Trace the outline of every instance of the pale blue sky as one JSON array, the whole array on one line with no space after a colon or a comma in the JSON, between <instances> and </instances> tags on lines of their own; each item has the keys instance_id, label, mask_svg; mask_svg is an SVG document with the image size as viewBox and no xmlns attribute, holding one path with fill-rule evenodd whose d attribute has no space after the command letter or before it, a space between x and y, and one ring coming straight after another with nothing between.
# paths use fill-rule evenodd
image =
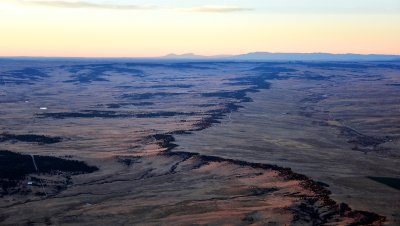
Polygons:
<instances>
[{"instance_id":1,"label":"pale blue sky","mask_svg":"<svg viewBox=\"0 0 400 226\"><path fill-rule=\"evenodd\" d=\"M374 13L372 12L381 13L400 13L400 0L228 0L178 0L139 0L135 1L129 0L110 1L104 0L102 1L91 1L98 3L108 3L134 5L153 5L157 7L168 8L198 7L203 6L235 6L248 9L248 7L257 11L284 12L311 13L309 12L318 13L322 12L327 13L339 13L343 12L350 13L348 12L359 13Z\"/></svg>"},{"instance_id":2,"label":"pale blue sky","mask_svg":"<svg viewBox=\"0 0 400 226\"><path fill-rule=\"evenodd\" d=\"M62 7L63 5L68 8L68 3L81 3L84 7L86 3L90 3L98 5L112 5L129 6L147 7L152 6L156 8L168 9L187 8L200 8L204 6L222 8L224 7L250 10L254 13L260 12L277 13L330 13L334 14L341 13L353 13L357 14L362 13L377 13L381 14L388 13L400 13L400 0L229 0L171 0L96 0L0 0L6 2L34 2L38 4L49 5L49 3L56 3L54 6ZM89 9L89 4L85 6Z\"/></svg>"}]
</instances>

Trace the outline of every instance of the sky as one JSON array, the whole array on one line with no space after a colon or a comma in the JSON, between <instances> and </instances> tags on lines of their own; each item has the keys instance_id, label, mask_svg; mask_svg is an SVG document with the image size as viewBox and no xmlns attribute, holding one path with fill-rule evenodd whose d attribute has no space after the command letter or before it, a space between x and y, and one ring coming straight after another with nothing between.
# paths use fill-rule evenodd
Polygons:
<instances>
[{"instance_id":1,"label":"sky","mask_svg":"<svg viewBox=\"0 0 400 226\"><path fill-rule=\"evenodd\" d=\"M231 55L252 52L299 52L303 53L318 52L341 53L382 54L400 54L400 0L229 0L106 0L0 0L0 56L50 56L73 57L147 57L160 56L172 53L180 54L187 53L194 53L202 55Z\"/></svg>"}]
</instances>

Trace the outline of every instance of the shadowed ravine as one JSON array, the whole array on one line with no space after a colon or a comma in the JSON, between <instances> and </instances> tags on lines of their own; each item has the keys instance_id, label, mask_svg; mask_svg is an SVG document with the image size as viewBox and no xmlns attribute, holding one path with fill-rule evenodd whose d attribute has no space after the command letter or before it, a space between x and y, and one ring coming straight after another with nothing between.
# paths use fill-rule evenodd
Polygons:
<instances>
[{"instance_id":1,"label":"shadowed ravine","mask_svg":"<svg viewBox=\"0 0 400 226\"><path fill-rule=\"evenodd\" d=\"M213 156L201 155L197 153L187 152L175 152L172 148L178 147L172 134L158 134L154 135L160 148L166 149L156 157L177 158L170 168L168 174L174 174L182 171L201 170L208 167L220 172L229 172L233 167L235 170L223 176L251 179L257 181L263 185L262 176L268 173L272 173L281 178L282 182L291 182L296 184L300 187L299 191L284 192L284 196L293 199L293 204L284 208L288 213L292 214L290 224L303 224L318 225L330 223L349 225L366 225L375 224L379 225L385 221L385 217L369 212L364 211L352 210L348 205L343 203L339 204L330 198L330 191L325 188L325 184L320 182L316 182L304 175L293 172L290 168L285 168L274 165L248 162L239 160L229 159ZM254 199L266 199L275 193L279 193L282 188L276 187L257 187L258 183L248 184L242 192L246 195L237 195L227 198L213 198L210 200L200 200L206 203L211 201L220 200L232 200L241 198ZM229 222L228 218L233 216L221 216L210 219L213 222ZM256 223L257 219L245 215L242 221L249 221L249 223ZM140 163L141 157L137 157L132 164L129 160L129 165ZM200 218L207 218L208 212L197 215ZM221 114L227 111L222 109ZM150 155L143 158L152 158ZM123 161L128 162L129 158ZM190 221L184 222L189 224ZM262 219L261 222L266 223ZM219 210L224 212L225 210ZM200 128L205 129L206 127Z\"/></svg>"}]
</instances>

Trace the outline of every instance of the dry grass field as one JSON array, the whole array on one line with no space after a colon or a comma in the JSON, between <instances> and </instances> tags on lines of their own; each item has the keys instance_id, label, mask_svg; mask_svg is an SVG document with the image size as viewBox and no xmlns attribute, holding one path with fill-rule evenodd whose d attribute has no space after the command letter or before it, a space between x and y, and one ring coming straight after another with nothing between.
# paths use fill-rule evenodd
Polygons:
<instances>
[{"instance_id":1,"label":"dry grass field","mask_svg":"<svg viewBox=\"0 0 400 226\"><path fill-rule=\"evenodd\" d=\"M116 60L66 60L58 59L11 60L1 59L0 75L0 162L4 163L0 169L0 225L286 225L398 225L400 221L400 160L400 62L222 62L155 60L148 61Z\"/></svg>"}]
</instances>

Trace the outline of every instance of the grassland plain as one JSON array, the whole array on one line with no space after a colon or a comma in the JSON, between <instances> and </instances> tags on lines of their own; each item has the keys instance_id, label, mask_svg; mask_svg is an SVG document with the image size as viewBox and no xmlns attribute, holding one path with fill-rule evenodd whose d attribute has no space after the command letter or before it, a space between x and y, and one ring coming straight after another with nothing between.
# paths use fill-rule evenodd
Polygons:
<instances>
[{"instance_id":1,"label":"grassland plain","mask_svg":"<svg viewBox=\"0 0 400 226\"><path fill-rule=\"evenodd\" d=\"M269 62L210 62L154 61L145 62L100 60L3 60L0 75L1 90L0 97L1 159L13 156L9 151L23 154L27 171L22 178L1 178L15 184L12 188L2 185L0 204L0 224L8 225L39 224L71 224L94 225L99 223L156 225L163 224L187 225L192 224L280 225L285 224L302 225L399 224L399 194L398 185L400 98L398 98L400 64L395 62ZM52 166L55 161L64 161L65 168L43 168L46 164ZM49 163L29 164L29 155L33 159L46 159Z\"/></svg>"}]
</instances>

